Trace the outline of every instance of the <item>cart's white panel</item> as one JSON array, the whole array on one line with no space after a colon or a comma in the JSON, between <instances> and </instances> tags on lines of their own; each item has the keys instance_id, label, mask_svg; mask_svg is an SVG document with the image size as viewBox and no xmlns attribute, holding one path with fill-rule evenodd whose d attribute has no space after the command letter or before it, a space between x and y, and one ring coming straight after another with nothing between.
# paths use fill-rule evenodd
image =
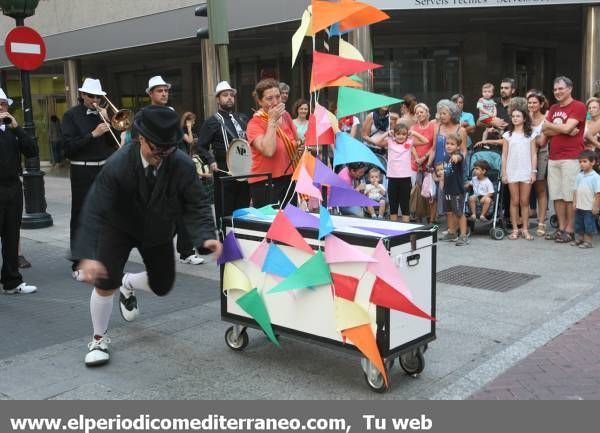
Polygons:
<instances>
[{"instance_id":1,"label":"cart's white panel","mask_svg":"<svg viewBox=\"0 0 600 433\"><path fill-rule=\"evenodd\" d=\"M301 289L288 292L271 294L266 293L279 282L274 278L261 272L257 266L247 260L259 245L260 241L242 239L243 234L263 240L265 231L244 229L236 227L235 231L246 260L235 262L259 290L263 297L273 324L316 336L342 342L340 334L336 330L334 305L330 286L323 286L312 289ZM391 255L405 280L407 287L411 290L415 304L430 314L431 307L432 236L417 240L417 251L412 252L410 243L400 245L392 248ZM428 320L390 310L390 349L400 346L431 332L431 325ZM374 333L376 330L375 321L376 307L368 303L370 293L375 277L366 271L367 263L341 263L330 265L331 271L360 279L356 301L368 311L372 320ZM373 227L395 230L418 230L422 226L385 221L370 220L333 216L333 222L338 232L359 234L377 239L386 236L358 229L352 226ZM245 293L234 290L227 295L227 312L244 317L251 317L237 305L236 300ZM282 245L278 245L297 267L302 264L309 258L308 254L295 248ZM419 264L414 267L408 267L405 260L407 255L420 254ZM373 253L373 248L356 245L353 246L369 255ZM308 245L319 245L318 241L307 238Z\"/></svg>"}]
</instances>

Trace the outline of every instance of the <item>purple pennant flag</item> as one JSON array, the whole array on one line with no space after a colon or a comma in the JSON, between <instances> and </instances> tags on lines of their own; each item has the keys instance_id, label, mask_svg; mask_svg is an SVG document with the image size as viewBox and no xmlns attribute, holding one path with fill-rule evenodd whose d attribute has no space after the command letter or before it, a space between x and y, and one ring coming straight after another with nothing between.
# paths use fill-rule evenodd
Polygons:
<instances>
[{"instance_id":1,"label":"purple pennant flag","mask_svg":"<svg viewBox=\"0 0 600 433\"><path fill-rule=\"evenodd\" d=\"M375 227L370 227L354 226L354 228L357 228L362 230L374 232L380 234L389 236L393 236L402 235L408 233L407 231L397 230L387 229Z\"/></svg>"},{"instance_id":2,"label":"purple pennant flag","mask_svg":"<svg viewBox=\"0 0 600 433\"><path fill-rule=\"evenodd\" d=\"M352 187L347 183L328 167L323 163L320 159L316 158L315 167L315 173L313 179L314 183L322 184L348 189Z\"/></svg>"},{"instance_id":3,"label":"purple pennant flag","mask_svg":"<svg viewBox=\"0 0 600 433\"><path fill-rule=\"evenodd\" d=\"M320 223L320 219L310 214L305 212L298 208L288 203L284 209L284 214L294 226L294 227L299 228L303 227L308 228L312 228L319 229Z\"/></svg>"},{"instance_id":4,"label":"purple pennant flag","mask_svg":"<svg viewBox=\"0 0 600 433\"><path fill-rule=\"evenodd\" d=\"M329 197L328 206L340 206L344 207L353 206L373 206L377 207L379 204L369 198L365 195L352 189L334 187L334 186L329 189L331 189Z\"/></svg>"},{"instance_id":5,"label":"purple pennant flag","mask_svg":"<svg viewBox=\"0 0 600 433\"><path fill-rule=\"evenodd\" d=\"M230 231L225 238L223 242L223 246L222 253L219 257L217 261L219 265L236 260L243 259L243 254L241 250L238 242L233 231Z\"/></svg>"}]
</instances>

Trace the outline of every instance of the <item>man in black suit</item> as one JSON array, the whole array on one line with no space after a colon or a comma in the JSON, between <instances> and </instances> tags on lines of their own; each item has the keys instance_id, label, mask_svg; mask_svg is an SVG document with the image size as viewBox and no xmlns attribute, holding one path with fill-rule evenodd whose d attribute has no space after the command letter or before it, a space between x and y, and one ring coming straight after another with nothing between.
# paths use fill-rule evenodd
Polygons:
<instances>
[{"instance_id":1,"label":"man in black suit","mask_svg":"<svg viewBox=\"0 0 600 433\"><path fill-rule=\"evenodd\" d=\"M115 290L120 289L120 312L126 321L133 321L139 314L135 290L140 290L164 296L172 289L175 277L175 266L173 240L177 219L183 221L194 245L202 252L220 254L222 246L217 239L209 199L196 173L193 161L176 147L182 136L178 116L173 110L163 106L150 106L137 113L133 126L139 140L123 148L108 161L94 183L87 197L82 214L85 229L79 231L72 254L86 277L86 281L95 285L91 298L90 307L94 334L84 361L89 366L104 364L109 361L107 332ZM146 272L122 274L131 249L138 248L146 266Z\"/></svg>"}]
</instances>

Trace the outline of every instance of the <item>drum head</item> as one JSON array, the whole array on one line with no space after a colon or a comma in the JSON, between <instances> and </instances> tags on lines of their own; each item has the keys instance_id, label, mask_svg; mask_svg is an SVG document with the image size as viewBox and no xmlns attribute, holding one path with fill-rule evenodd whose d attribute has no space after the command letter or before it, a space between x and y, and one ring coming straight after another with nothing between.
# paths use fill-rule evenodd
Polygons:
<instances>
[{"instance_id":1,"label":"drum head","mask_svg":"<svg viewBox=\"0 0 600 433\"><path fill-rule=\"evenodd\" d=\"M227 161L229 172L234 176L247 175L251 173L252 159L252 154L250 146L246 140L240 139L235 139L229 144L229 148L227 154ZM246 179L237 179L240 181L246 181Z\"/></svg>"}]
</instances>

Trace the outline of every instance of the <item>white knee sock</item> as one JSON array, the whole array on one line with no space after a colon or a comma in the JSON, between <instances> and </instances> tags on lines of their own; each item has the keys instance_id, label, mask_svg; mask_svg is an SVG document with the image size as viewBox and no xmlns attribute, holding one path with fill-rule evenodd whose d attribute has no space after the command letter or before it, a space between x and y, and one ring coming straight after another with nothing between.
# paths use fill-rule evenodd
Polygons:
<instances>
[{"instance_id":1,"label":"white knee sock","mask_svg":"<svg viewBox=\"0 0 600 433\"><path fill-rule=\"evenodd\" d=\"M139 290L151 293L153 293L149 285L147 272L142 272L138 273L125 273L123 280L124 287L130 290Z\"/></svg>"},{"instance_id":2,"label":"white knee sock","mask_svg":"<svg viewBox=\"0 0 600 433\"><path fill-rule=\"evenodd\" d=\"M112 311L114 293L106 297L99 295L94 288L91 296L90 303L90 309L94 333L94 335L99 335L101 336L105 334L107 330Z\"/></svg>"}]
</instances>

